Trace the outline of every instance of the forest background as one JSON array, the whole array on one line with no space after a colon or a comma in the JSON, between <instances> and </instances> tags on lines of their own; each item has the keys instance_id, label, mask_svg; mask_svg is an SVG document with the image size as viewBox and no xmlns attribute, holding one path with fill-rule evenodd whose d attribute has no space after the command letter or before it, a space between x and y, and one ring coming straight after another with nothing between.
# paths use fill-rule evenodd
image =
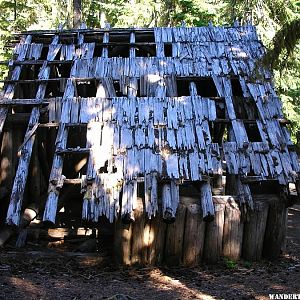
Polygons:
<instances>
[{"instance_id":1,"label":"forest background","mask_svg":"<svg viewBox=\"0 0 300 300\"><path fill-rule=\"evenodd\" d=\"M74 6L80 4L82 13L82 20L90 28L104 27L106 21L113 27L145 27L168 26L180 26L184 22L185 26L207 26L210 22L214 25L231 25L237 20L242 24L251 23L256 26L260 37L267 49L267 56L263 63L273 70L277 92L283 103L284 112L287 119L291 121L290 128L293 140L300 150L300 1L292 0L159 0L104 0L100 1L92 0L0 0L0 61L11 59L11 50L8 46L11 33L27 30L36 30L55 29L61 24L65 30L73 27ZM2 63L0 67L0 79L4 79L7 74L6 64Z\"/></svg>"}]
</instances>

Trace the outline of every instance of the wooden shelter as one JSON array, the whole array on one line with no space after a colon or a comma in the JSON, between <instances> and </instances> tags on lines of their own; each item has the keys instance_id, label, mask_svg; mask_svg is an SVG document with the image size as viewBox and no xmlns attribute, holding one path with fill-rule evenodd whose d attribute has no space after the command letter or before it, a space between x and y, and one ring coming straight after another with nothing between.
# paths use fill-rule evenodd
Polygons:
<instances>
[{"instance_id":1,"label":"wooden shelter","mask_svg":"<svg viewBox=\"0 0 300 300\"><path fill-rule=\"evenodd\" d=\"M10 194L5 223L15 226L26 224L39 213L44 222L57 223L58 208L64 206L82 214L69 217L97 223L103 216L115 223L114 244L116 260L122 263L160 263L193 265L202 261L217 261L219 257L259 259L263 253L268 257L279 256L285 234L286 209L290 201L289 183L297 183L300 169L296 152L287 129L280 102L274 90L270 72L255 64L264 54L265 50L253 26L209 27L196 28L110 29L85 29L54 31L37 31L22 33L9 65L10 71L0 99L1 165L1 185Z\"/></svg>"}]
</instances>

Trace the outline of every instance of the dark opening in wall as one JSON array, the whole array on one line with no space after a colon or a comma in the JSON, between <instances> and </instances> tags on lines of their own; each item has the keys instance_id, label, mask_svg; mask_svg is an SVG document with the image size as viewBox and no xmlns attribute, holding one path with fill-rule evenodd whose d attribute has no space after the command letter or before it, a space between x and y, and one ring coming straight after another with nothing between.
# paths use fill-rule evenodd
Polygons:
<instances>
[{"instance_id":1,"label":"dark opening in wall","mask_svg":"<svg viewBox=\"0 0 300 300\"><path fill-rule=\"evenodd\" d=\"M97 43L102 43L103 41L103 33L98 33L92 32L94 33L85 33L84 36L84 41L87 43L91 43L97 41Z\"/></svg>"},{"instance_id":2,"label":"dark opening in wall","mask_svg":"<svg viewBox=\"0 0 300 300\"><path fill-rule=\"evenodd\" d=\"M223 142L229 141L228 134L228 127L230 131L231 129L231 124L223 122L209 122L211 137L213 143L218 143L221 147Z\"/></svg>"},{"instance_id":3,"label":"dark opening in wall","mask_svg":"<svg viewBox=\"0 0 300 300\"><path fill-rule=\"evenodd\" d=\"M64 90L65 84L64 84L60 81L49 81L47 85L45 94L44 98L61 97L63 96L64 92Z\"/></svg>"},{"instance_id":4,"label":"dark opening in wall","mask_svg":"<svg viewBox=\"0 0 300 300\"><path fill-rule=\"evenodd\" d=\"M21 71L20 75L19 80L28 80L37 79L40 67L39 65L23 65L21 69Z\"/></svg>"},{"instance_id":5,"label":"dark opening in wall","mask_svg":"<svg viewBox=\"0 0 300 300\"><path fill-rule=\"evenodd\" d=\"M82 193L80 189L80 185L74 185L72 186L68 185L64 185L60 192L60 197L65 199L63 208L58 211L57 210L56 223L58 227L72 228L72 232L78 232L74 235L78 237L78 238L82 238L82 235L79 234L79 227L88 226L82 222L81 213L83 197L84 193ZM67 244L67 241L64 246L67 251L72 251L74 248L71 243ZM89 236L92 237L92 235L88 234L88 229L85 229L85 236ZM92 223L90 226L93 227Z\"/></svg>"},{"instance_id":6,"label":"dark opening in wall","mask_svg":"<svg viewBox=\"0 0 300 300\"><path fill-rule=\"evenodd\" d=\"M67 141L66 148L77 148L77 147L81 148L85 148L86 146L86 142L87 126L75 126L73 127L69 127L68 130L68 137Z\"/></svg>"},{"instance_id":7,"label":"dark opening in wall","mask_svg":"<svg viewBox=\"0 0 300 300\"><path fill-rule=\"evenodd\" d=\"M212 78L177 78L177 86L178 96L188 96L190 95L190 91L189 87L191 82L195 82L197 90L197 95L204 97L217 97L218 95L217 90Z\"/></svg>"},{"instance_id":8,"label":"dark opening in wall","mask_svg":"<svg viewBox=\"0 0 300 300\"><path fill-rule=\"evenodd\" d=\"M232 78L231 79L231 83L233 96L242 97L243 97L243 92L239 79L236 77Z\"/></svg>"},{"instance_id":9,"label":"dark opening in wall","mask_svg":"<svg viewBox=\"0 0 300 300\"><path fill-rule=\"evenodd\" d=\"M165 57L172 57L172 44L170 43L165 43L164 46L164 53Z\"/></svg>"},{"instance_id":10,"label":"dark opening in wall","mask_svg":"<svg viewBox=\"0 0 300 300\"><path fill-rule=\"evenodd\" d=\"M190 96L190 90L189 88L191 80L187 79L177 79L177 89L178 97L185 96Z\"/></svg>"},{"instance_id":11,"label":"dark opening in wall","mask_svg":"<svg viewBox=\"0 0 300 300\"><path fill-rule=\"evenodd\" d=\"M46 60L47 58L48 51L49 49L48 44L47 46L43 46L40 58L40 60Z\"/></svg>"},{"instance_id":12,"label":"dark opening in wall","mask_svg":"<svg viewBox=\"0 0 300 300\"><path fill-rule=\"evenodd\" d=\"M233 97L233 102L236 115L236 118L239 119L245 119L254 120L258 118L258 111L254 101L253 98L247 98L237 97Z\"/></svg>"},{"instance_id":13,"label":"dark opening in wall","mask_svg":"<svg viewBox=\"0 0 300 300\"><path fill-rule=\"evenodd\" d=\"M248 119L248 117L243 101L244 103L245 99L238 97L233 97L233 103L236 116L237 119Z\"/></svg>"},{"instance_id":14,"label":"dark opening in wall","mask_svg":"<svg viewBox=\"0 0 300 300\"><path fill-rule=\"evenodd\" d=\"M84 153L67 153L69 154L64 154L65 157L63 167L63 173L66 178L71 179L79 178L83 175L86 175L87 168L88 154Z\"/></svg>"},{"instance_id":15,"label":"dark opening in wall","mask_svg":"<svg viewBox=\"0 0 300 300\"><path fill-rule=\"evenodd\" d=\"M129 48L130 35L129 33L125 34L120 34L116 32L116 33L111 32L109 35L109 41L110 45L108 47L108 57L122 57L124 58L129 57L129 52L130 46Z\"/></svg>"},{"instance_id":16,"label":"dark opening in wall","mask_svg":"<svg viewBox=\"0 0 300 300\"><path fill-rule=\"evenodd\" d=\"M136 43L143 42L154 43L155 41L154 32L135 32L135 41Z\"/></svg>"},{"instance_id":17,"label":"dark opening in wall","mask_svg":"<svg viewBox=\"0 0 300 300\"><path fill-rule=\"evenodd\" d=\"M258 127L256 123L246 123L245 121L244 125L248 136L249 142L262 142L262 140Z\"/></svg>"},{"instance_id":18,"label":"dark opening in wall","mask_svg":"<svg viewBox=\"0 0 300 300\"><path fill-rule=\"evenodd\" d=\"M251 192L251 194L270 194L270 191L272 191L272 194L280 195L280 188L281 186L279 185L277 180L263 180L265 181L255 182L254 182L250 184L249 185Z\"/></svg>"},{"instance_id":19,"label":"dark opening in wall","mask_svg":"<svg viewBox=\"0 0 300 300\"><path fill-rule=\"evenodd\" d=\"M96 44L95 47L93 55L93 57L100 57L102 56L103 46L102 46L98 44Z\"/></svg>"},{"instance_id":20,"label":"dark opening in wall","mask_svg":"<svg viewBox=\"0 0 300 300\"><path fill-rule=\"evenodd\" d=\"M109 42L112 43L129 43L130 41L130 34L129 32L127 33L110 32L109 35Z\"/></svg>"},{"instance_id":21,"label":"dark opening in wall","mask_svg":"<svg viewBox=\"0 0 300 300\"><path fill-rule=\"evenodd\" d=\"M108 47L108 57L122 57L124 58L129 57L129 49L130 49L129 45L125 45L115 46L111 45L109 46Z\"/></svg>"},{"instance_id":22,"label":"dark opening in wall","mask_svg":"<svg viewBox=\"0 0 300 300\"><path fill-rule=\"evenodd\" d=\"M197 89L197 93L199 96L206 97L218 97L218 93L216 87L212 78L199 78L193 81L195 82Z\"/></svg>"},{"instance_id":23,"label":"dark opening in wall","mask_svg":"<svg viewBox=\"0 0 300 300\"><path fill-rule=\"evenodd\" d=\"M113 81L113 86L115 90L116 97L123 97L128 95L124 94L120 86L120 82L118 80L114 80L116 81Z\"/></svg>"},{"instance_id":24,"label":"dark opening in wall","mask_svg":"<svg viewBox=\"0 0 300 300\"><path fill-rule=\"evenodd\" d=\"M137 79L137 97L143 97L147 96L146 93L142 87L141 89L141 83L140 79Z\"/></svg>"},{"instance_id":25,"label":"dark opening in wall","mask_svg":"<svg viewBox=\"0 0 300 300\"><path fill-rule=\"evenodd\" d=\"M57 77L56 78L69 78L70 76L71 69L72 67L72 63L70 62L71 63L67 63L59 64L55 66L56 70ZM56 77L52 77L54 78Z\"/></svg>"},{"instance_id":26,"label":"dark opening in wall","mask_svg":"<svg viewBox=\"0 0 300 300\"><path fill-rule=\"evenodd\" d=\"M37 82L25 83L20 83L20 82L15 84L14 93L13 99L35 99L39 84Z\"/></svg>"},{"instance_id":27,"label":"dark opening in wall","mask_svg":"<svg viewBox=\"0 0 300 300\"><path fill-rule=\"evenodd\" d=\"M44 45L42 49L40 60L47 60L47 58L49 50L49 45ZM61 47L55 56L53 60L58 60L60 59Z\"/></svg>"},{"instance_id":28,"label":"dark opening in wall","mask_svg":"<svg viewBox=\"0 0 300 300\"><path fill-rule=\"evenodd\" d=\"M136 48L136 57L152 57L156 56L156 46L154 45L137 45Z\"/></svg>"},{"instance_id":29,"label":"dark opening in wall","mask_svg":"<svg viewBox=\"0 0 300 300\"><path fill-rule=\"evenodd\" d=\"M92 81L77 81L76 83L77 95L75 91L75 96L84 97L96 97L97 89L97 82L94 80L90 80Z\"/></svg>"},{"instance_id":30,"label":"dark opening in wall","mask_svg":"<svg viewBox=\"0 0 300 300\"><path fill-rule=\"evenodd\" d=\"M216 102L218 101L215 102L216 106L216 113L217 119L225 119L225 103L223 102Z\"/></svg>"}]
</instances>

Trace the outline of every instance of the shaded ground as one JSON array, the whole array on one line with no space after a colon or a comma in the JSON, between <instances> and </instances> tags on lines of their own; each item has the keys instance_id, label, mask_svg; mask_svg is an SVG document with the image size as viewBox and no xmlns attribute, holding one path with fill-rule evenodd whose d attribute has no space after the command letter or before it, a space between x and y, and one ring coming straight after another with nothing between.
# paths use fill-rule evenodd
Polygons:
<instances>
[{"instance_id":1,"label":"shaded ground","mask_svg":"<svg viewBox=\"0 0 300 300\"><path fill-rule=\"evenodd\" d=\"M204 266L192 269L174 268L170 269L164 268L117 269L102 261L98 256L88 256L79 254L75 256L63 255L53 251L45 253L24 251L10 251L6 248L1 250L0 263L0 299L106 299L116 294L125 294L137 299L160 299L164 300L173 299L269 299L269 293L300 293L300 205L296 205L289 210L289 217L287 243L287 251L278 261L257 263L241 262L237 264L227 261L215 266Z\"/></svg>"}]
</instances>

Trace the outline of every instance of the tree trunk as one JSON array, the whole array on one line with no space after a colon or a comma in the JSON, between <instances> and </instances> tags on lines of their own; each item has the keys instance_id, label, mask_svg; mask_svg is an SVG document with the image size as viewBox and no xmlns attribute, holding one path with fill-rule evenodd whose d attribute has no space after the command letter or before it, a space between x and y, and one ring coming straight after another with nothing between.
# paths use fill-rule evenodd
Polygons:
<instances>
[{"instance_id":1,"label":"tree trunk","mask_svg":"<svg viewBox=\"0 0 300 300\"><path fill-rule=\"evenodd\" d=\"M82 1L80 0L73 0L73 27L75 28L79 28L81 23L82 15Z\"/></svg>"}]
</instances>

